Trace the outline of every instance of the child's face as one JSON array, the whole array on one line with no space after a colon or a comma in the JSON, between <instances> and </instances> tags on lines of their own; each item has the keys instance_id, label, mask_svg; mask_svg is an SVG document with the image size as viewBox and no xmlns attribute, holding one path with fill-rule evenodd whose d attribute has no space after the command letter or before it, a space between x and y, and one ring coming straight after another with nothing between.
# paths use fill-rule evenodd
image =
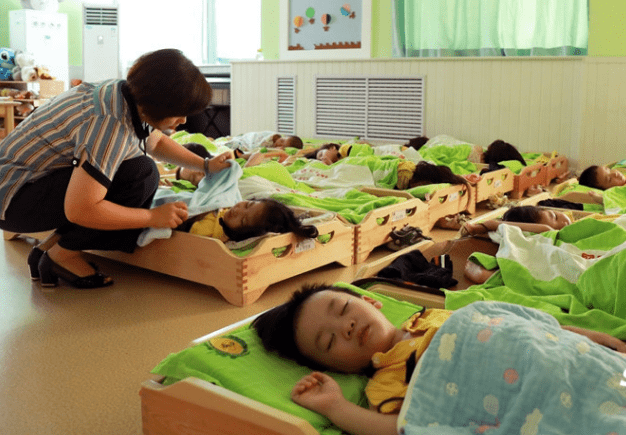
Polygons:
<instances>
[{"instance_id":1,"label":"child's face","mask_svg":"<svg viewBox=\"0 0 626 435\"><path fill-rule=\"evenodd\" d=\"M222 218L227 226L235 230L237 229L250 227L260 225L265 216L265 203L258 201L241 201L227 211Z\"/></svg>"},{"instance_id":2,"label":"child's face","mask_svg":"<svg viewBox=\"0 0 626 435\"><path fill-rule=\"evenodd\" d=\"M568 216L561 212L556 212L552 210L541 210L541 217L538 223L550 226L552 228L559 230L570 224L571 222Z\"/></svg>"},{"instance_id":3,"label":"child's face","mask_svg":"<svg viewBox=\"0 0 626 435\"><path fill-rule=\"evenodd\" d=\"M339 160L339 150L335 147L330 147L330 148L318 151L316 158L327 165L331 165Z\"/></svg>"},{"instance_id":4,"label":"child's face","mask_svg":"<svg viewBox=\"0 0 626 435\"><path fill-rule=\"evenodd\" d=\"M626 178L621 172L616 169L611 170L607 167L603 166L597 169L596 174L596 182L599 187L603 190L618 186L622 186L626 184Z\"/></svg>"},{"instance_id":5,"label":"child's face","mask_svg":"<svg viewBox=\"0 0 626 435\"><path fill-rule=\"evenodd\" d=\"M349 373L357 373L368 366L375 352L386 352L397 342L402 331L394 327L380 311L381 303L367 297L357 297L346 293L326 290L315 294L305 301L295 325L295 336L296 344L302 354L332 370Z\"/></svg>"}]
</instances>

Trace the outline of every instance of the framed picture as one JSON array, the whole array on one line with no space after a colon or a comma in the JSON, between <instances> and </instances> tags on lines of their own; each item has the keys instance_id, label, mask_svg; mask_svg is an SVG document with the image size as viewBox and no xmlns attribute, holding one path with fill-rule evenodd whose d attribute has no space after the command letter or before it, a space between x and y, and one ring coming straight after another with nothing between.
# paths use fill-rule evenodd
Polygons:
<instances>
[{"instance_id":1,"label":"framed picture","mask_svg":"<svg viewBox=\"0 0 626 435\"><path fill-rule=\"evenodd\" d=\"M371 0L348 0L342 4L334 0L280 0L280 60L336 59L353 59L357 58L366 59L371 57Z\"/></svg>"}]
</instances>

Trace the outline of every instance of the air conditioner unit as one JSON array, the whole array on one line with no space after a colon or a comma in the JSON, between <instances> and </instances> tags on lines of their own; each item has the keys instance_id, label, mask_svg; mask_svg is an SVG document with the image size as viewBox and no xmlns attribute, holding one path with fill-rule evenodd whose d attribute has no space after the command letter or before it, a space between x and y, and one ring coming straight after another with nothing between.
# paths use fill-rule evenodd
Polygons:
<instances>
[{"instance_id":1,"label":"air conditioner unit","mask_svg":"<svg viewBox=\"0 0 626 435\"><path fill-rule=\"evenodd\" d=\"M110 79L120 78L119 41L118 6L103 6L83 4L83 80L87 82L97 82Z\"/></svg>"}]
</instances>

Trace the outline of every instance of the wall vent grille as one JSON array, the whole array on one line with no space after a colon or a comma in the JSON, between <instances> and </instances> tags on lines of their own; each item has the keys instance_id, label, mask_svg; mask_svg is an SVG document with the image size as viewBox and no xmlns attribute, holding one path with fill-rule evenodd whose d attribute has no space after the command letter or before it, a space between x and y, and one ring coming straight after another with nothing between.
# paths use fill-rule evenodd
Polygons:
<instances>
[{"instance_id":1,"label":"wall vent grille","mask_svg":"<svg viewBox=\"0 0 626 435\"><path fill-rule=\"evenodd\" d=\"M296 135L296 76L279 76L277 79L277 121L276 132L283 134Z\"/></svg>"},{"instance_id":2,"label":"wall vent grille","mask_svg":"<svg viewBox=\"0 0 626 435\"><path fill-rule=\"evenodd\" d=\"M84 6L84 14L83 21L85 25L97 25L118 26L118 9L115 7L106 7Z\"/></svg>"},{"instance_id":3,"label":"wall vent grille","mask_svg":"<svg viewBox=\"0 0 626 435\"><path fill-rule=\"evenodd\" d=\"M424 77L355 77L317 76L315 80L315 131L317 136L338 137L359 137L365 139L372 139L405 141L414 137L423 135L424 117Z\"/></svg>"}]
</instances>

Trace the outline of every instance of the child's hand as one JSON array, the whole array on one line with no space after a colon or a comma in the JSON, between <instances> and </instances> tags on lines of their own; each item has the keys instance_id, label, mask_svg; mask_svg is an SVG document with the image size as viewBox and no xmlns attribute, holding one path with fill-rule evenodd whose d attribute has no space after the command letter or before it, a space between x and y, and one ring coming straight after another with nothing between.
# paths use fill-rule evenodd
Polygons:
<instances>
[{"instance_id":1,"label":"child's hand","mask_svg":"<svg viewBox=\"0 0 626 435\"><path fill-rule=\"evenodd\" d=\"M334 407L337 402L344 399L341 389L335 380L331 377L325 374L318 372L314 372L299 380L291 391L291 399L296 403L306 408L321 414L327 416L329 411Z\"/></svg>"},{"instance_id":2,"label":"child's hand","mask_svg":"<svg viewBox=\"0 0 626 435\"><path fill-rule=\"evenodd\" d=\"M597 203L599 204L603 204L603 196L601 193L593 191L589 191L588 193L592 200Z\"/></svg>"}]
</instances>

